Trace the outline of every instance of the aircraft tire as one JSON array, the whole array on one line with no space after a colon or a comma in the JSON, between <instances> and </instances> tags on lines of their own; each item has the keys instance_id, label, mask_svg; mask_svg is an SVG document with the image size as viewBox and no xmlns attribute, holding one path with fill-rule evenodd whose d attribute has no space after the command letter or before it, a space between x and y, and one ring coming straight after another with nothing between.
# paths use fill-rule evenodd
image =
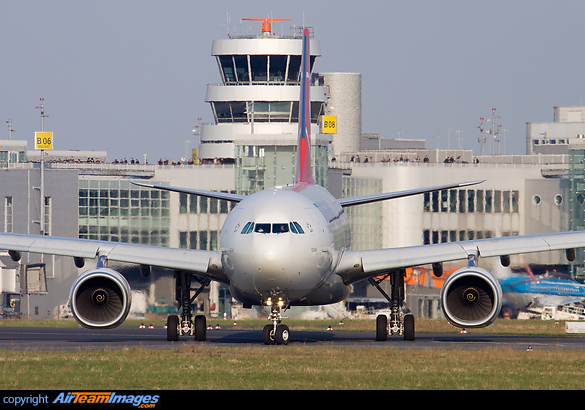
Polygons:
<instances>
[{"instance_id":1,"label":"aircraft tire","mask_svg":"<svg viewBox=\"0 0 585 410\"><path fill-rule=\"evenodd\" d=\"M409 314L404 316L404 340L407 341L414 341L415 339L415 319L413 315Z\"/></svg>"},{"instance_id":2,"label":"aircraft tire","mask_svg":"<svg viewBox=\"0 0 585 410\"><path fill-rule=\"evenodd\" d=\"M274 340L276 344L281 345L286 345L288 342L290 336L290 332L288 326L284 325L278 325L276 329L276 332L274 336Z\"/></svg>"},{"instance_id":3,"label":"aircraft tire","mask_svg":"<svg viewBox=\"0 0 585 410\"><path fill-rule=\"evenodd\" d=\"M172 315L168 317L167 322L167 340L170 341L178 341L179 339L179 329L178 331L179 323L179 317L175 315Z\"/></svg>"},{"instance_id":4,"label":"aircraft tire","mask_svg":"<svg viewBox=\"0 0 585 410\"><path fill-rule=\"evenodd\" d=\"M198 341L205 341L206 339L206 317L203 315L197 315L195 318L195 340Z\"/></svg>"},{"instance_id":5,"label":"aircraft tire","mask_svg":"<svg viewBox=\"0 0 585 410\"><path fill-rule=\"evenodd\" d=\"M273 330L273 325L267 325L263 328L262 337L263 341L265 345L271 345L275 343L274 338L271 334Z\"/></svg>"},{"instance_id":6,"label":"aircraft tire","mask_svg":"<svg viewBox=\"0 0 585 410\"><path fill-rule=\"evenodd\" d=\"M387 323L388 319L386 315L378 315L376 319L376 341L386 341L388 336L387 331Z\"/></svg>"}]
</instances>

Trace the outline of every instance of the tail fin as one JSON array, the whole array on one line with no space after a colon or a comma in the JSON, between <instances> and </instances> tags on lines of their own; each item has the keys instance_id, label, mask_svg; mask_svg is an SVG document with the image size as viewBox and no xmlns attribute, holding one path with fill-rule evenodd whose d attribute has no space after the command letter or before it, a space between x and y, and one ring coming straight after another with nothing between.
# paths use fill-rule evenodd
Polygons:
<instances>
[{"instance_id":1,"label":"tail fin","mask_svg":"<svg viewBox=\"0 0 585 410\"><path fill-rule=\"evenodd\" d=\"M310 60L309 37L309 32L306 27L304 30L302 50L301 77L300 90L299 113L298 118L299 122L297 146L297 153L296 174L294 180L294 184L300 184L304 183L311 184L316 184L312 175L311 162L311 140L310 132L311 122L310 99Z\"/></svg>"}]
</instances>

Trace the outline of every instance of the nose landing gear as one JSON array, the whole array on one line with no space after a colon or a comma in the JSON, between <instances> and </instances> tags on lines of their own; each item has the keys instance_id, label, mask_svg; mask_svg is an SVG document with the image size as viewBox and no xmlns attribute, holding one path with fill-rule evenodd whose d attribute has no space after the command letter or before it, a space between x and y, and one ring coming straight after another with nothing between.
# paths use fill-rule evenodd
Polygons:
<instances>
[{"instance_id":1,"label":"nose landing gear","mask_svg":"<svg viewBox=\"0 0 585 410\"><path fill-rule=\"evenodd\" d=\"M265 303L266 305L271 307L271 312L268 319L272 321L272 324L267 325L263 328L262 337L264 344L269 345L276 344L281 345L285 345L288 343L290 336L290 331L288 326L281 324L282 320L286 318L280 315L280 309L286 305L282 298L278 298L277 302L273 302L272 298L268 298Z\"/></svg>"}]
</instances>

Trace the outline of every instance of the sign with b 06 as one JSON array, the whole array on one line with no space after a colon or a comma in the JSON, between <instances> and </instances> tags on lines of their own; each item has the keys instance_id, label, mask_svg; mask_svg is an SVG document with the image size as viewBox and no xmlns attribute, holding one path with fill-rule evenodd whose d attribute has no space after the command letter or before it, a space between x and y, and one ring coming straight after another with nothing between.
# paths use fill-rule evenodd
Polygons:
<instances>
[{"instance_id":1,"label":"sign with b 06","mask_svg":"<svg viewBox=\"0 0 585 410\"><path fill-rule=\"evenodd\" d=\"M53 133L51 132L35 132L35 149L38 150L53 149Z\"/></svg>"}]
</instances>

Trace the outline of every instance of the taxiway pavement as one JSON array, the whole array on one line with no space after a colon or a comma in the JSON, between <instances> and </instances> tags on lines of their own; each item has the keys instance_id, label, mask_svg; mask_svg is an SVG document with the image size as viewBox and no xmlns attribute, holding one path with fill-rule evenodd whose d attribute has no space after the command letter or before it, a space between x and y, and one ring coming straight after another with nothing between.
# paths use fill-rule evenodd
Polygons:
<instances>
[{"instance_id":1,"label":"taxiway pavement","mask_svg":"<svg viewBox=\"0 0 585 410\"><path fill-rule=\"evenodd\" d=\"M90 330L82 328L7 327L0 327L0 349L40 351L60 351L107 350L129 348L174 349L196 345L212 347L227 346L263 346L261 330L249 330L233 328L208 330L206 342L195 342L193 338L184 336L177 342L167 342L166 337L166 330L162 328L144 329L123 326L115 329L103 330ZM319 331L296 331L291 327L291 338L287 346L327 347L365 347L388 348L443 349L453 348L462 349L509 348L527 350L529 346L533 349L585 349L585 336L541 336L519 335L499 335L475 333L417 333L415 341L408 342L397 336L392 336L385 342L375 342L375 332Z\"/></svg>"}]
</instances>

